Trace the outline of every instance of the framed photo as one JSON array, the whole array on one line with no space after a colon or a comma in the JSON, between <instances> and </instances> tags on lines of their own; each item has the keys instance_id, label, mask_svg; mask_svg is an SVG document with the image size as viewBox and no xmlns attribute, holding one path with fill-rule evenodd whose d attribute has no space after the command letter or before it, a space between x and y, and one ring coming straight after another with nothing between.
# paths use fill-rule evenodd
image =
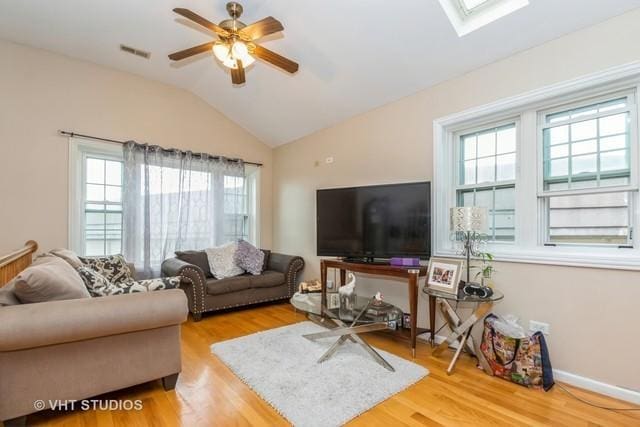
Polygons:
<instances>
[{"instance_id":1,"label":"framed photo","mask_svg":"<svg viewBox=\"0 0 640 427\"><path fill-rule=\"evenodd\" d=\"M462 260L453 260L438 258L431 258L428 265L427 282L427 286L439 291L452 294L457 296L460 278L464 263Z\"/></svg>"}]
</instances>

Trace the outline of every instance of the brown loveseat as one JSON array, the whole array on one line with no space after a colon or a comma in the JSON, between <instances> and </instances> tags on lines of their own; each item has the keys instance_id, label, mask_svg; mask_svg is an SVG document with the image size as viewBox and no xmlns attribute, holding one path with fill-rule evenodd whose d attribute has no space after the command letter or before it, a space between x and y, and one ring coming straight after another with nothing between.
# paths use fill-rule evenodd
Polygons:
<instances>
[{"instance_id":1,"label":"brown loveseat","mask_svg":"<svg viewBox=\"0 0 640 427\"><path fill-rule=\"evenodd\" d=\"M195 321L200 321L203 313L254 304L262 302L281 300L290 298L296 292L298 273L304 268L304 261L301 257L287 255L265 251L265 262L264 271L259 275L244 274L239 276L222 279L215 279L209 269L205 251L188 251L176 254L180 257L167 259L162 264L162 273L166 276L181 276L183 280L181 285L187 296L189 303L189 309Z\"/></svg>"}]
</instances>

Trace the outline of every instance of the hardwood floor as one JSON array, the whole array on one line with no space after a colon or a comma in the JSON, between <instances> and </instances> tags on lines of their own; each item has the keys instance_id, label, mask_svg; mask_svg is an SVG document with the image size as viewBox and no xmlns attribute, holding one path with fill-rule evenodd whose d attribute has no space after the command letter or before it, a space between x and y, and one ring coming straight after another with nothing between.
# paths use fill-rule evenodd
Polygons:
<instances>
[{"instance_id":1,"label":"hardwood floor","mask_svg":"<svg viewBox=\"0 0 640 427\"><path fill-rule=\"evenodd\" d=\"M144 407L139 411L108 411L104 410L59 412L47 411L28 417L28 425L79 426L278 426L289 424L243 383L210 352L209 347L212 343L305 320L302 314L294 312L289 304L278 304L208 316L197 324L189 320L183 327L182 345L183 351L183 369L175 391L165 392L159 381L104 395L101 399L140 399ZM350 422L350 426L516 425L615 426L640 426L640 412L614 412L595 408L578 401L557 387L547 393L530 390L486 375L478 369L470 356L463 356L454 375L448 377L445 372L450 354L444 354L439 358L430 357L430 346L420 343L415 361L430 370L430 375ZM366 337L371 344L410 360L410 349L407 341L394 339L389 334L370 334ZM577 389L570 389L580 396L602 405L629 408L629 404Z\"/></svg>"}]
</instances>

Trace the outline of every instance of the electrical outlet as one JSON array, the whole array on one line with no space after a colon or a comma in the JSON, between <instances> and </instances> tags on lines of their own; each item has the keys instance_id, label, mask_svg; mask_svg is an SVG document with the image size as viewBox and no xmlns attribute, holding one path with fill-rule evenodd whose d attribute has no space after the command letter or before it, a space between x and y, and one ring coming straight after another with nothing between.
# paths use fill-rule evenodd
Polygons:
<instances>
[{"instance_id":1,"label":"electrical outlet","mask_svg":"<svg viewBox=\"0 0 640 427\"><path fill-rule=\"evenodd\" d=\"M542 322L533 320L530 320L529 324L529 328L530 332L537 332L539 331L546 335L550 335L550 325L547 323Z\"/></svg>"}]
</instances>

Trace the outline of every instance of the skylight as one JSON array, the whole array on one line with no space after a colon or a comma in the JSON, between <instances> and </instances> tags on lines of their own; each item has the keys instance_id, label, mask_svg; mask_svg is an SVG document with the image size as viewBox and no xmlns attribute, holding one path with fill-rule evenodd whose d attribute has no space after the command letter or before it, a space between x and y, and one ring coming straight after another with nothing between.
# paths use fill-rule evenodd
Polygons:
<instances>
[{"instance_id":1,"label":"skylight","mask_svg":"<svg viewBox=\"0 0 640 427\"><path fill-rule=\"evenodd\" d=\"M475 9L490 2L492 0L459 0L460 5L461 5L466 12L471 12Z\"/></svg>"},{"instance_id":2,"label":"skylight","mask_svg":"<svg viewBox=\"0 0 640 427\"><path fill-rule=\"evenodd\" d=\"M530 0L439 0L442 7L457 33L461 37L515 11L528 5Z\"/></svg>"}]
</instances>

